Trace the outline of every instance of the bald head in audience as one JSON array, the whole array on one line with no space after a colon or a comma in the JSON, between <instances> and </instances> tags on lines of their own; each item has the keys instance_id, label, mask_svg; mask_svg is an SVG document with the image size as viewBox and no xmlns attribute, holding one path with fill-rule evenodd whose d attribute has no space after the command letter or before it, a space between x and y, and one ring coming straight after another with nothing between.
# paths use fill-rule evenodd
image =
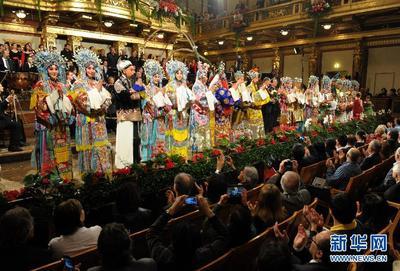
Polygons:
<instances>
[{"instance_id":1,"label":"bald head in audience","mask_svg":"<svg viewBox=\"0 0 400 271\"><path fill-rule=\"evenodd\" d=\"M176 194L176 196L186 195L190 195L193 190L194 186L194 182L192 177L190 174L184 173L180 173L176 175L174 179L174 190Z\"/></svg>"},{"instance_id":2,"label":"bald head in audience","mask_svg":"<svg viewBox=\"0 0 400 271\"><path fill-rule=\"evenodd\" d=\"M298 192L300 183L300 178L299 174L293 171L286 171L281 178L281 186L283 190L283 192L289 193L289 194Z\"/></svg>"}]
</instances>

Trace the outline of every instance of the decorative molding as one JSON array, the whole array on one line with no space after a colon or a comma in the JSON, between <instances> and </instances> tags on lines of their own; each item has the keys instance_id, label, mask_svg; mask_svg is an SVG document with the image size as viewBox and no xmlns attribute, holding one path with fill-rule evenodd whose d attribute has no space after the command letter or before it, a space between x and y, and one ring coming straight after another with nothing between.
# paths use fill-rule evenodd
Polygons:
<instances>
[{"instance_id":1,"label":"decorative molding","mask_svg":"<svg viewBox=\"0 0 400 271\"><path fill-rule=\"evenodd\" d=\"M380 36L400 36L400 28L392 28L394 29L389 29L369 31L360 32L348 34L341 34L334 36L321 37L304 39L298 39L290 41L279 42L275 43L268 43L257 45L231 49L219 50L214 50L208 51L208 56L227 54L239 52L245 52L257 50L263 50L284 47L302 46L314 44L340 42L353 40L357 41L363 38L377 38ZM386 45L390 45L394 45L393 41L392 44L388 41ZM349 46L351 45L343 45L345 46ZM367 45L370 46L368 43L367 41ZM348 49L352 49L351 47Z\"/></svg>"},{"instance_id":2,"label":"decorative molding","mask_svg":"<svg viewBox=\"0 0 400 271\"><path fill-rule=\"evenodd\" d=\"M389 39L375 40L367 41L366 45L368 46L366 47L376 47L389 46L400 45L400 38L392 38L394 39Z\"/></svg>"},{"instance_id":3,"label":"decorative molding","mask_svg":"<svg viewBox=\"0 0 400 271\"><path fill-rule=\"evenodd\" d=\"M64 27L54 26L47 26L46 29L47 33L52 33L60 35L68 35L100 40L116 41L128 43L140 44L144 44L146 42L143 38L127 36L113 34L109 34L102 32L97 32L85 30L76 29ZM173 49L173 44L167 44L153 41L149 41L146 45L147 47L161 49Z\"/></svg>"}]
</instances>

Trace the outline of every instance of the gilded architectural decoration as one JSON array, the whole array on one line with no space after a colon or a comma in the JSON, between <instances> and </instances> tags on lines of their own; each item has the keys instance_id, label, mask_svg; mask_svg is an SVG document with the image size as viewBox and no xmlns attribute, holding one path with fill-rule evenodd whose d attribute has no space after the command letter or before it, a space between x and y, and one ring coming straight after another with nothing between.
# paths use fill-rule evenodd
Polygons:
<instances>
[{"instance_id":1,"label":"gilded architectural decoration","mask_svg":"<svg viewBox=\"0 0 400 271\"><path fill-rule=\"evenodd\" d=\"M115 41L113 44L113 45L115 48L117 52L121 53L122 51L123 49L124 51L127 44L126 42L119 41Z\"/></svg>"},{"instance_id":2,"label":"gilded architectural decoration","mask_svg":"<svg viewBox=\"0 0 400 271\"><path fill-rule=\"evenodd\" d=\"M69 44L70 44L74 51L79 47L81 46L82 38L83 37L75 36L68 36L67 40Z\"/></svg>"},{"instance_id":3,"label":"gilded architectural decoration","mask_svg":"<svg viewBox=\"0 0 400 271\"><path fill-rule=\"evenodd\" d=\"M281 60L279 48L275 48L274 53L274 57L272 67L272 72L275 77L279 77L280 66L280 62Z\"/></svg>"},{"instance_id":4,"label":"gilded architectural decoration","mask_svg":"<svg viewBox=\"0 0 400 271\"><path fill-rule=\"evenodd\" d=\"M52 48L56 47L56 42L57 34L45 32L43 32L43 34L41 36L41 43L46 45L44 46L47 48Z\"/></svg>"},{"instance_id":5,"label":"gilded architectural decoration","mask_svg":"<svg viewBox=\"0 0 400 271\"><path fill-rule=\"evenodd\" d=\"M309 75L317 75L318 73L318 66L320 58L319 55L320 55L319 50L316 46L313 46L311 49L311 53L309 57Z\"/></svg>"}]
</instances>

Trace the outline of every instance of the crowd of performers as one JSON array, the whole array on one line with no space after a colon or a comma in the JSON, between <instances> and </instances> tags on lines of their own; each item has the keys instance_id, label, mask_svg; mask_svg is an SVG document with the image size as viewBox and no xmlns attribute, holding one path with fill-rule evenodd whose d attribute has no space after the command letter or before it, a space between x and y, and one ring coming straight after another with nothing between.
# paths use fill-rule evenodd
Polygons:
<instances>
[{"instance_id":1,"label":"crowd of performers","mask_svg":"<svg viewBox=\"0 0 400 271\"><path fill-rule=\"evenodd\" d=\"M354 81L337 79L333 80L325 76L320 80L314 76L309 77L308 87L304 86L300 78L281 77L279 86L276 78L265 78L261 81L259 73L252 70L245 74L239 70L235 73L233 82L228 83L224 72L225 68L222 62L216 74L210 77L209 64L199 62L195 82L190 90L187 83L188 68L181 61L171 60L166 65L166 73L156 60L149 60L143 65L148 83L135 78L135 68L129 60L121 60L117 66L121 74L114 86L114 97L104 88L101 76L100 61L92 51L84 49L75 53L74 58L79 69L79 79L72 84L62 84L65 80L65 63L63 58L55 52L39 52L35 57L35 62L42 79L35 85L31 100L31 107L36 113L36 146L33 153L33 160L40 174L45 175L55 172L63 179L72 179L72 164L70 126L75 128L75 144L78 155L78 165L81 173L92 172L111 173L113 159L116 168L123 168L132 164L148 161L160 154L177 154L189 160L193 154L213 147L222 138L232 141L243 135L253 139L262 138L280 124L295 125L301 130L306 121L319 122L345 122L351 119L358 119L372 110L371 104L368 100L363 103L358 92L359 84ZM106 124L106 113L113 99L115 103L117 120L115 157L111 157L112 149L108 140ZM162 81L166 75L169 81L164 87Z\"/></svg>"}]
</instances>

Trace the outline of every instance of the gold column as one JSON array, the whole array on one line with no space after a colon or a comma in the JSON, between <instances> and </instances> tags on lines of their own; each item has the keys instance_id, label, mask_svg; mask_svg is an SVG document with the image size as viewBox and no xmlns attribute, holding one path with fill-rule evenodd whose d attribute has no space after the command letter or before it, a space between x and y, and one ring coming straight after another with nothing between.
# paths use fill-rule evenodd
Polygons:
<instances>
[{"instance_id":1,"label":"gold column","mask_svg":"<svg viewBox=\"0 0 400 271\"><path fill-rule=\"evenodd\" d=\"M317 46L313 46L311 49L311 53L309 59L309 76L314 75L318 76L319 72L320 53L319 50Z\"/></svg>"},{"instance_id":2,"label":"gold column","mask_svg":"<svg viewBox=\"0 0 400 271\"><path fill-rule=\"evenodd\" d=\"M67 37L67 41L71 46L72 50L75 52L78 48L79 47L81 46L82 38L83 37L75 36L69 36Z\"/></svg>"},{"instance_id":3,"label":"gold column","mask_svg":"<svg viewBox=\"0 0 400 271\"><path fill-rule=\"evenodd\" d=\"M45 46L48 50L52 50L54 46L55 48L56 46L56 42L57 34L51 33L47 33L45 30L41 36L41 43L45 45Z\"/></svg>"},{"instance_id":4,"label":"gold column","mask_svg":"<svg viewBox=\"0 0 400 271\"><path fill-rule=\"evenodd\" d=\"M243 71L249 71L247 70L251 69L250 63L251 65L249 55L246 53L244 53L242 59L243 59L242 68Z\"/></svg>"},{"instance_id":5,"label":"gold column","mask_svg":"<svg viewBox=\"0 0 400 271\"><path fill-rule=\"evenodd\" d=\"M275 48L274 51L274 57L272 65L272 73L274 77L279 77L280 67L281 58L280 55L279 48Z\"/></svg>"},{"instance_id":6,"label":"gold column","mask_svg":"<svg viewBox=\"0 0 400 271\"><path fill-rule=\"evenodd\" d=\"M113 44L113 45L115 48L118 54L120 54L122 50L125 50L125 46L128 44L125 42L119 41L115 41Z\"/></svg>"}]
</instances>

